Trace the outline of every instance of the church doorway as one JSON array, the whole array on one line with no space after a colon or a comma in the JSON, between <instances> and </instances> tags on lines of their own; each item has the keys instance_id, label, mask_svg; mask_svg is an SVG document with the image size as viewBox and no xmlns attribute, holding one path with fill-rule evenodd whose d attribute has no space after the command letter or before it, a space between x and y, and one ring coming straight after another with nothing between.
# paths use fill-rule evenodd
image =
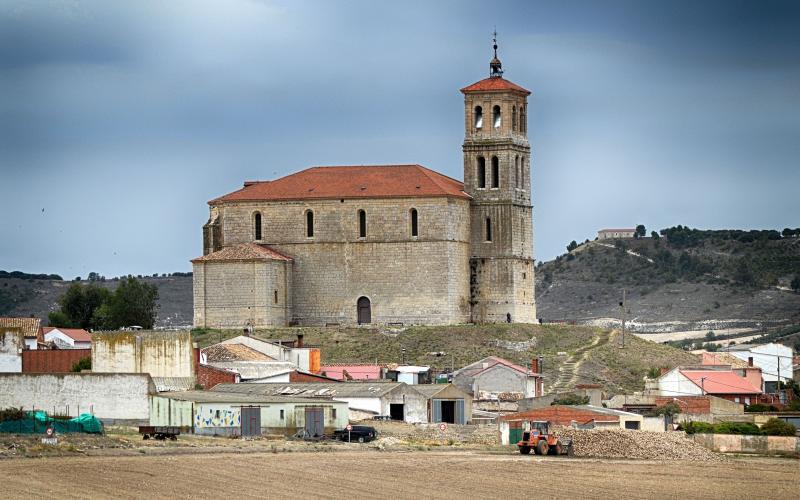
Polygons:
<instances>
[{"instance_id":1,"label":"church doorway","mask_svg":"<svg viewBox=\"0 0 800 500\"><path fill-rule=\"evenodd\" d=\"M358 324L367 324L371 323L371 304L369 298L365 297L360 297L357 302L357 310Z\"/></svg>"}]
</instances>

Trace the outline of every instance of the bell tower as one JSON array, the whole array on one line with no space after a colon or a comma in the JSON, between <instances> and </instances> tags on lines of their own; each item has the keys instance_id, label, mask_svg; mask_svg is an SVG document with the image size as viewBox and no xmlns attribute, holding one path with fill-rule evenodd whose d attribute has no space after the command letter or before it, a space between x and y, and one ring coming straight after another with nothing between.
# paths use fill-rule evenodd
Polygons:
<instances>
[{"instance_id":1,"label":"bell tower","mask_svg":"<svg viewBox=\"0 0 800 500\"><path fill-rule=\"evenodd\" d=\"M502 322L537 323L535 300L530 163L530 147L527 136L527 98L532 92L503 78L502 64L497 55L496 32L493 39L494 56L490 62L489 77L462 89L465 106L465 136L463 147L465 191L472 196L471 215L470 298L473 323L498 323Z\"/></svg>"}]
</instances>

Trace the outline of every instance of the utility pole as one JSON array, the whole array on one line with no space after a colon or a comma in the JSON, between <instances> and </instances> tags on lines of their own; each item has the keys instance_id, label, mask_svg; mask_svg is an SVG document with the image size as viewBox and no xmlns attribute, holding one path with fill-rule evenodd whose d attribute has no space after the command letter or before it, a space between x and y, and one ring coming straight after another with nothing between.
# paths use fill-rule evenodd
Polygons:
<instances>
[{"instance_id":1,"label":"utility pole","mask_svg":"<svg viewBox=\"0 0 800 500\"><path fill-rule=\"evenodd\" d=\"M622 300L619 304L621 309L621 320L622 328L621 339L621 343L620 348L625 348L625 337L626 315L626 291L624 288L622 292Z\"/></svg>"},{"instance_id":2,"label":"utility pole","mask_svg":"<svg viewBox=\"0 0 800 500\"><path fill-rule=\"evenodd\" d=\"M704 385L704 381L706 377L701 377L701 391L702 395L703 395L707 394L705 392Z\"/></svg>"}]
</instances>

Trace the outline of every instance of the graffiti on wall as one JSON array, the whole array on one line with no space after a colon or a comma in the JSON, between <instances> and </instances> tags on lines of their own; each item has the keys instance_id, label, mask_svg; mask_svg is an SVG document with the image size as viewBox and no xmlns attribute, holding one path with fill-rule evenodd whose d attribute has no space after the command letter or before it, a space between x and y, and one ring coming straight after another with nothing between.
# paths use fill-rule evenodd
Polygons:
<instances>
[{"instance_id":1,"label":"graffiti on wall","mask_svg":"<svg viewBox=\"0 0 800 500\"><path fill-rule=\"evenodd\" d=\"M241 416L239 410L205 408L195 414L195 427L240 427L241 423Z\"/></svg>"}]
</instances>

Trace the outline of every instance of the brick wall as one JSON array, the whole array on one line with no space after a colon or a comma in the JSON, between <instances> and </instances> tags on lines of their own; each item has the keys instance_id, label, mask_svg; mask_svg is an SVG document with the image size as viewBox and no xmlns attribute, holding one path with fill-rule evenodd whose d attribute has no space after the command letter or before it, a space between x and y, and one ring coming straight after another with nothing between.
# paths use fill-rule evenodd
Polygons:
<instances>
[{"instance_id":1,"label":"brick wall","mask_svg":"<svg viewBox=\"0 0 800 500\"><path fill-rule=\"evenodd\" d=\"M196 369L196 375L197 383L207 390L208 390L221 383L239 383L238 376L234 373L218 368L203 364L199 364Z\"/></svg>"},{"instance_id":2,"label":"brick wall","mask_svg":"<svg viewBox=\"0 0 800 500\"><path fill-rule=\"evenodd\" d=\"M709 414L711 411L711 403L709 397L697 396L681 396L677 402L674 397L655 397L655 404L657 408L668 403L674 402L679 405L681 409L681 413L698 414Z\"/></svg>"},{"instance_id":3,"label":"brick wall","mask_svg":"<svg viewBox=\"0 0 800 500\"><path fill-rule=\"evenodd\" d=\"M611 421L619 422L619 416L602 414L574 407L558 406L551 406L538 409L506 416L500 419L512 421L517 420L527 421L532 420L548 421L553 425L570 425L573 420L580 424L594 420Z\"/></svg>"}]
</instances>

